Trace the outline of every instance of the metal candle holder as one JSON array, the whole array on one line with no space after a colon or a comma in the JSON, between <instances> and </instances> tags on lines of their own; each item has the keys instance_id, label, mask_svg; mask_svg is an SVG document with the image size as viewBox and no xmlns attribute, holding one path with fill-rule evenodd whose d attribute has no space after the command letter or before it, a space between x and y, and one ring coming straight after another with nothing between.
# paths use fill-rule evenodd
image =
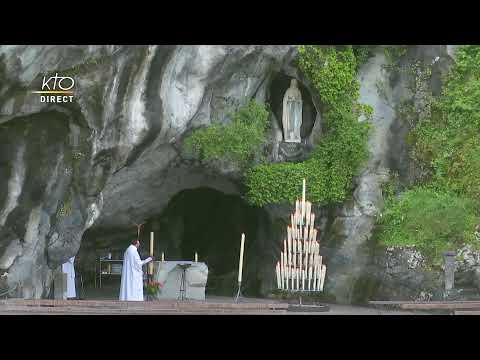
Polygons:
<instances>
[{"instance_id":1,"label":"metal candle holder","mask_svg":"<svg viewBox=\"0 0 480 360\"><path fill-rule=\"evenodd\" d=\"M301 304L301 295L305 293L321 293L323 289L326 271L326 267L323 263L320 253L320 244L317 240L318 231L315 227L315 214L311 212L312 208L312 204L305 199L306 191L306 183L304 178L303 183L302 200L297 200L295 204L295 210L290 216L291 222L287 229L287 236L284 240L283 245L283 250L280 254L280 259L276 265L277 288L291 293L295 293L299 294Z\"/></svg>"}]
</instances>

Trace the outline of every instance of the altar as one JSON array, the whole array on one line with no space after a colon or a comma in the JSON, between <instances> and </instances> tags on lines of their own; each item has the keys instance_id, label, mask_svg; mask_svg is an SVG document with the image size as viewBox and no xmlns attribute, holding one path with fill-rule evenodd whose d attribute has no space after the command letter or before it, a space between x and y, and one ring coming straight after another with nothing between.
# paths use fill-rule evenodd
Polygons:
<instances>
[{"instance_id":1,"label":"altar","mask_svg":"<svg viewBox=\"0 0 480 360\"><path fill-rule=\"evenodd\" d=\"M158 299L179 299L183 296L186 300L205 300L205 293L208 276L208 266L204 262L186 261L154 261L154 269L153 280L162 284L162 286L154 297Z\"/></svg>"}]
</instances>

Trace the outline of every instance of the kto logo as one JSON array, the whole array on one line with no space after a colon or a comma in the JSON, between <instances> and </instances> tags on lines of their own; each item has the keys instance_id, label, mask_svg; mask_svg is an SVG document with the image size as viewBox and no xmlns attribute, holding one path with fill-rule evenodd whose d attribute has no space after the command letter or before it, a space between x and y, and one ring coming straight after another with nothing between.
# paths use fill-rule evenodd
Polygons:
<instances>
[{"instance_id":1,"label":"kto logo","mask_svg":"<svg viewBox=\"0 0 480 360\"><path fill-rule=\"evenodd\" d=\"M71 77L64 77L58 76L58 72L54 75L47 79L47 77L43 76L42 89L39 91L33 91L33 93L40 94L47 94L40 96L40 102L45 103L64 103L73 101L73 89L75 84L75 80ZM56 94L58 95L51 95Z\"/></svg>"}]
</instances>

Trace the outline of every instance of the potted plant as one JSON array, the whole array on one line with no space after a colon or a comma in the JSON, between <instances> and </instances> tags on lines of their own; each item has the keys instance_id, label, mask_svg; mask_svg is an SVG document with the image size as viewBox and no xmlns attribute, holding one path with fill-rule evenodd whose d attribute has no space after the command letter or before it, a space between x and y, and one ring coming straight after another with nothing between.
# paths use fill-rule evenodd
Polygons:
<instances>
[{"instance_id":1,"label":"potted plant","mask_svg":"<svg viewBox=\"0 0 480 360\"><path fill-rule=\"evenodd\" d=\"M147 301L152 301L157 293L161 290L162 284L159 282L152 280L148 280L144 285L144 290L147 296Z\"/></svg>"}]
</instances>

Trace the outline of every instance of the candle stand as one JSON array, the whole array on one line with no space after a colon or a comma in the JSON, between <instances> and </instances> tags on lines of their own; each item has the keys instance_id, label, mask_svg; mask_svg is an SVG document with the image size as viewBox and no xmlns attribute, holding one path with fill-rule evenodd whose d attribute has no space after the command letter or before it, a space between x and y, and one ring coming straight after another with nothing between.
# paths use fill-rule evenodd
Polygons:
<instances>
[{"instance_id":1,"label":"candle stand","mask_svg":"<svg viewBox=\"0 0 480 360\"><path fill-rule=\"evenodd\" d=\"M287 229L286 236L283 242L283 251L280 252L280 259L276 264L276 271L277 289L293 294L297 294L299 299L299 306L302 307L302 295L314 293L319 293L323 291L326 272L326 265L323 264L323 258L320 254L320 244L317 240L318 231L315 227L315 215L312 211L312 203L306 200L306 183L303 179L302 200L297 200L295 204L295 211L291 213L290 218L291 222Z\"/></svg>"},{"instance_id":2,"label":"candle stand","mask_svg":"<svg viewBox=\"0 0 480 360\"><path fill-rule=\"evenodd\" d=\"M182 271L181 276L180 288L179 295L178 299L182 301L183 301L187 299L186 296L186 271L190 266L191 268L191 264L178 264Z\"/></svg>"},{"instance_id":3,"label":"candle stand","mask_svg":"<svg viewBox=\"0 0 480 360\"><path fill-rule=\"evenodd\" d=\"M238 285L238 290L234 301L235 301L236 304L241 296L242 298L241 289L241 282L239 282Z\"/></svg>"}]
</instances>

